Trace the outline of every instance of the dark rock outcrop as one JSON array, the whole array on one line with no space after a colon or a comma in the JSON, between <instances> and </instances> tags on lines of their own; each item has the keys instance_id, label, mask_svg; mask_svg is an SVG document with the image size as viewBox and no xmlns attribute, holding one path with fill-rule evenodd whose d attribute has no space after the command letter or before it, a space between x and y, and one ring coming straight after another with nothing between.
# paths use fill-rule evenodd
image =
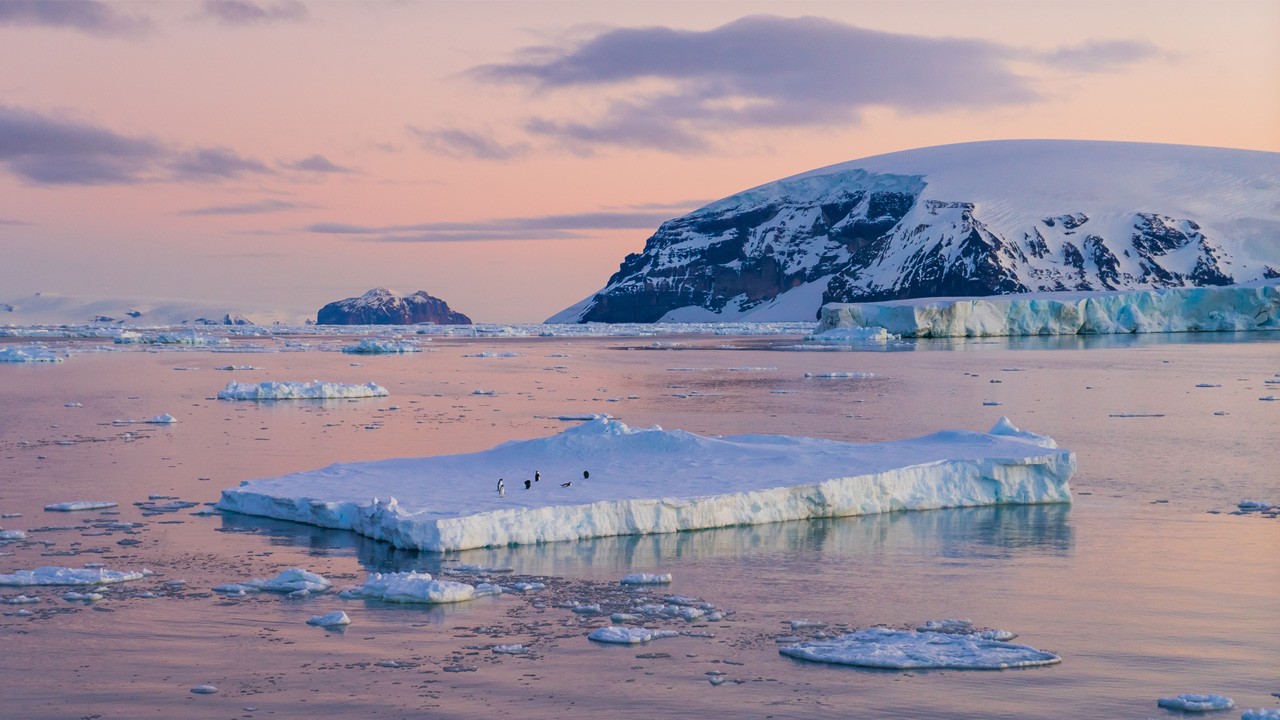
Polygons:
<instances>
[{"instance_id":1,"label":"dark rock outcrop","mask_svg":"<svg viewBox=\"0 0 1280 720\"><path fill-rule=\"evenodd\" d=\"M446 324L472 324L471 318L450 308L446 302L421 290L405 297L385 288L375 288L358 297L349 298L327 304L318 311L316 325L407 325L421 323Z\"/></svg>"}]
</instances>

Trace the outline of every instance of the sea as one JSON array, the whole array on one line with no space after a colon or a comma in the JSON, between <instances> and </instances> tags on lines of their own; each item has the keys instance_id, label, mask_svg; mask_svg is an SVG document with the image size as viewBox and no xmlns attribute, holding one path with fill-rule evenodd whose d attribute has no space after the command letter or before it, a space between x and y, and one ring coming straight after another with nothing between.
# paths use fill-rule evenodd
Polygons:
<instances>
[{"instance_id":1,"label":"sea","mask_svg":"<svg viewBox=\"0 0 1280 720\"><path fill-rule=\"evenodd\" d=\"M1050 338L923 340L830 349L800 335L490 333L414 336L423 352L383 355L342 353L363 335L325 335L297 332L249 334L209 331L220 344L119 344L93 337L45 337L65 363L0 363L0 528L27 536L0 546L0 575L45 566L150 571L145 578L100 588L100 600L64 600L75 587L0 587L0 602L25 595L39 602L0 605L0 718L641 718L1170 718L1156 700L1184 693L1221 693L1241 708L1280 708L1280 521L1274 513L1239 511L1242 499L1280 504L1280 400L1280 346L1280 332ZM1072 503L933 510L441 553L401 549L348 532L211 510L222 490L251 480L347 462L480 451L510 440L552 435L578 422L561 417L602 413L639 427L656 425L708 435L772 433L877 443L951 429L986 431L1002 417L1077 453ZM1017 641L1062 656L1057 665L1015 670L876 670L795 660L778 652L786 644L877 626L911 628L941 618L1017 632ZM417 570L468 582L542 585L443 607L342 599L333 591L294 599L270 592L231 596L213 587L273 576L293 566L321 574L338 589L358 585L372 572ZM599 644L586 638L614 609L671 595L723 614L656 623L681 634L631 646ZM215 399L228 381L379 383L390 396L355 400L254 402ZM670 585L626 589L619 579L638 572L672 574ZM309 626L307 618L343 609L353 622L343 630ZM80 500L116 502L112 509L46 512L47 504ZM0 346L31 343L30 338L0 338ZM172 414L172 424L140 422Z\"/></svg>"}]
</instances>

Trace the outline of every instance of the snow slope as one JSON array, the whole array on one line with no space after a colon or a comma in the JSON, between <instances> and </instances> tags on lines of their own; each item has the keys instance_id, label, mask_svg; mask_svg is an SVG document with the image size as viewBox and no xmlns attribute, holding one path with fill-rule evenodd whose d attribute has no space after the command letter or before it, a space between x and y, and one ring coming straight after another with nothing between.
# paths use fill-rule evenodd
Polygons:
<instances>
[{"instance_id":1,"label":"snow slope","mask_svg":"<svg viewBox=\"0 0 1280 720\"><path fill-rule=\"evenodd\" d=\"M275 478L247 481L222 493L220 509L350 530L406 548L441 551L619 535L642 534L902 510L1010 503L1070 502L1068 481L1075 468L1075 454L1057 448L1051 439L1019 431L1004 419L988 434L951 430L912 440L866 445L802 437L749 435L715 438L658 428L638 429L602 418L545 438L509 442L480 453L345 464ZM523 481L539 470L542 479L526 491ZM505 495L495 489L499 478L505 479Z\"/></svg>"},{"instance_id":2,"label":"snow slope","mask_svg":"<svg viewBox=\"0 0 1280 720\"><path fill-rule=\"evenodd\" d=\"M1088 141L1018 140L957 144L892 153L826 167L747 190L662 224L641 253L629 255L601 291L551 318L549 322L696 320L812 319L823 302L863 302L895 299L1077 290L1092 291L1233 284L1280 276L1280 153L1186 146Z\"/></svg>"},{"instance_id":3,"label":"snow slope","mask_svg":"<svg viewBox=\"0 0 1280 720\"><path fill-rule=\"evenodd\" d=\"M98 297L67 295L44 292L18 298L0 300L0 325L32 325L97 323L103 325L162 326L186 324L234 324L239 320L261 325L277 322L301 326L314 316L311 310L294 307L268 307L254 306L244 301L217 302L145 297Z\"/></svg>"},{"instance_id":4,"label":"snow slope","mask_svg":"<svg viewBox=\"0 0 1280 720\"><path fill-rule=\"evenodd\" d=\"M1280 280L1239 286L1089 293L1043 293L968 299L964 298L913 300L855 304L830 304L823 307L815 339L822 340L826 335L837 336L851 328L880 328L904 337L959 337L1169 332L1280 330Z\"/></svg>"}]
</instances>

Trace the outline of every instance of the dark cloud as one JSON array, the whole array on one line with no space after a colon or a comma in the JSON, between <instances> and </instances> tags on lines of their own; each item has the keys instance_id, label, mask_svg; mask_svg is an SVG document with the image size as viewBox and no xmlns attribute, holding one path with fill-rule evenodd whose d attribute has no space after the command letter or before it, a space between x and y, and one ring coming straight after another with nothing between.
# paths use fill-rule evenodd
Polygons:
<instances>
[{"instance_id":1,"label":"dark cloud","mask_svg":"<svg viewBox=\"0 0 1280 720\"><path fill-rule=\"evenodd\" d=\"M241 26L279 22L303 22L310 16L307 7L297 0L279 0L275 2L254 2L250 0L204 0L201 9L201 15L225 25Z\"/></svg>"},{"instance_id":2,"label":"dark cloud","mask_svg":"<svg viewBox=\"0 0 1280 720\"><path fill-rule=\"evenodd\" d=\"M261 201L236 205L216 206L192 209L179 212L180 216L229 216L262 214L310 208L314 206L273 199L268 199Z\"/></svg>"},{"instance_id":3,"label":"dark cloud","mask_svg":"<svg viewBox=\"0 0 1280 720\"><path fill-rule=\"evenodd\" d=\"M1032 104L1042 99L1032 79L1012 68L1017 63L1093 71L1123 66L1155 55L1153 46L1130 42L1096 42L1052 52L1030 51L985 40L922 36L869 30L821 18L752 16L706 31L688 31L662 27L609 29L573 48L527 48L515 62L474 67L469 76L485 81L519 83L538 91L580 89L628 92L629 100L615 100L597 117L585 119L534 118L524 123L526 132L557 139L576 152L587 153L597 146L645 147L672 152L700 152L711 148L715 133L740 129L845 126L858 123L869 108L890 108L903 113L930 113Z\"/></svg>"},{"instance_id":4,"label":"dark cloud","mask_svg":"<svg viewBox=\"0 0 1280 720\"><path fill-rule=\"evenodd\" d=\"M671 217L669 213L629 211L599 211L570 214L491 219L472 222L438 222L409 225L369 226L327 222L314 224L306 228L309 232L360 236L364 239L388 242L447 242L487 240L536 240L582 238L591 231L618 230L652 230Z\"/></svg>"},{"instance_id":5,"label":"dark cloud","mask_svg":"<svg viewBox=\"0 0 1280 720\"><path fill-rule=\"evenodd\" d=\"M218 181L254 174L272 174L272 170L257 159L246 158L227 148L176 149L155 139L128 136L83 122L49 117L18 108L0 105L0 163L16 176L30 183L48 185L91 185L170 181Z\"/></svg>"},{"instance_id":6,"label":"dark cloud","mask_svg":"<svg viewBox=\"0 0 1280 720\"><path fill-rule=\"evenodd\" d=\"M140 182L153 170L154 163L169 152L159 143L150 139L130 137L84 123L50 118L17 108L0 106L0 163L4 163L12 173L28 181L39 184L99 184Z\"/></svg>"},{"instance_id":7,"label":"dark cloud","mask_svg":"<svg viewBox=\"0 0 1280 720\"><path fill-rule=\"evenodd\" d=\"M39 26L74 29L94 36L135 38L145 35L152 30L152 23L146 16L121 14L112 5L94 0L0 0L0 25L21 26Z\"/></svg>"},{"instance_id":8,"label":"dark cloud","mask_svg":"<svg viewBox=\"0 0 1280 720\"><path fill-rule=\"evenodd\" d=\"M272 170L261 162L255 159L242 157L230 149L219 147L217 148L200 148L179 153L167 162L166 166L173 172L176 178L184 180L210 180L234 178L247 174L273 174Z\"/></svg>"},{"instance_id":9,"label":"dark cloud","mask_svg":"<svg viewBox=\"0 0 1280 720\"><path fill-rule=\"evenodd\" d=\"M317 154L297 161L281 163L281 166L287 169L306 172L343 174L353 172L350 168L345 167L335 164L322 155Z\"/></svg>"},{"instance_id":10,"label":"dark cloud","mask_svg":"<svg viewBox=\"0 0 1280 720\"><path fill-rule=\"evenodd\" d=\"M407 131L416 138L423 148L431 152L452 157L500 161L515 158L529 151L526 144L505 145L475 132L458 129L447 129L428 131L410 125L406 127Z\"/></svg>"}]
</instances>

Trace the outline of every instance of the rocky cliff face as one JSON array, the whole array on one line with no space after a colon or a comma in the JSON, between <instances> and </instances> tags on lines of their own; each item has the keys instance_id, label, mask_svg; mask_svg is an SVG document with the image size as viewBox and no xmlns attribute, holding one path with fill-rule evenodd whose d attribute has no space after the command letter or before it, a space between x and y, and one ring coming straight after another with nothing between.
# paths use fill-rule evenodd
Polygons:
<instances>
[{"instance_id":1,"label":"rocky cliff face","mask_svg":"<svg viewBox=\"0 0 1280 720\"><path fill-rule=\"evenodd\" d=\"M601 292L550 319L554 322L650 322L660 320L814 319L822 303L1071 290L1103 290L1224 285L1280 275L1280 207L1273 201L1280 186L1280 154L1140 144L1055 141L1009 141L930 148L846 163L749 190L663 224L639 254L629 254Z\"/></svg>"},{"instance_id":2,"label":"rocky cliff face","mask_svg":"<svg viewBox=\"0 0 1280 720\"><path fill-rule=\"evenodd\" d=\"M430 295L424 291L419 291L405 297L385 288L375 288L356 298L349 298L327 304L318 311L316 323L322 325L386 324L406 325L421 323L448 324L471 324L471 319L464 314L451 310L446 302Z\"/></svg>"}]
</instances>

